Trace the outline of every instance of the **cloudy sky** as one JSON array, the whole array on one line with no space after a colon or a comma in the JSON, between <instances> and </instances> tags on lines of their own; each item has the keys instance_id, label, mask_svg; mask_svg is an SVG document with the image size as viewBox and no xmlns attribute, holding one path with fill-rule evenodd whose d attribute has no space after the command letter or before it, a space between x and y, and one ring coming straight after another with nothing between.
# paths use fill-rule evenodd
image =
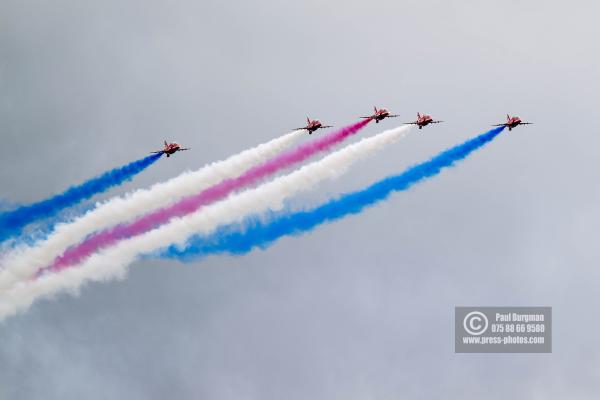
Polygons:
<instances>
[{"instance_id":1,"label":"cloudy sky","mask_svg":"<svg viewBox=\"0 0 600 400\"><path fill-rule=\"evenodd\" d=\"M31 310L0 323L0 399L317 399L478 398L588 399L600 393L600 352L594 342L600 323L596 321L600 255L596 229L600 223L598 169L600 140L595 119L600 77L598 45L598 2L516 1L248 1L60 1L0 0L0 130L3 152L0 162L1 202L24 203L37 200L159 148L163 139L177 140L194 150L162 161L108 196L160 181L271 139L303 123L306 114L337 126L354 121L377 105L387 107L411 121L418 110L448 122L419 132L355 167L348 175L302 197L306 204L316 204L337 192L358 189L490 127L512 112L536 124L507 133L457 167L364 213L240 257L220 256L193 263L146 261L136 263L126 280L86 286L78 296L64 295L37 303ZM453 353L453 310L456 305L553 306L553 354L474 355ZM371 124L360 135L371 135L398 122L389 119L382 125Z\"/></svg>"}]
</instances>

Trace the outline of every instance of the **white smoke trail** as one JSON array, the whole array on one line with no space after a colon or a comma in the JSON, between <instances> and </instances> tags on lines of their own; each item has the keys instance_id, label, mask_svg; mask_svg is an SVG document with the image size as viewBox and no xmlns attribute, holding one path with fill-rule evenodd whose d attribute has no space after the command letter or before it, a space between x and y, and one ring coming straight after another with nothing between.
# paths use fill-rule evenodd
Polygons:
<instances>
[{"instance_id":1,"label":"white smoke trail","mask_svg":"<svg viewBox=\"0 0 600 400\"><path fill-rule=\"evenodd\" d=\"M150 211L163 207L180 199L198 192L225 179L236 177L248 169L276 155L293 144L304 131L297 130L232 156L225 160L209 164L195 171L185 172L165 182L158 183L147 189L141 189L121 197L116 197L98 205L87 213L71 222L58 224L53 232L45 239L31 245L24 245L15 249L2 260L3 268L0 272L0 293L18 281L30 278L37 270L51 264L54 259L69 247L78 243L91 233L121 223L129 221Z\"/></svg>"},{"instance_id":2,"label":"white smoke trail","mask_svg":"<svg viewBox=\"0 0 600 400\"><path fill-rule=\"evenodd\" d=\"M116 245L93 255L81 264L56 273L47 273L34 280L22 281L0 296L0 319L26 309L38 298L51 296L62 291L70 291L76 293L85 282L94 281L106 281L112 279L125 277L128 265L137 260L140 255L150 253L172 244L184 245L187 238L195 234L206 234L223 224L228 224L242 220L244 216L270 209L281 208L286 198L300 191L305 190L328 178L335 178L344 172L355 162L379 150L405 136L410 131L410 126L403 126L379 134L347 146L319 160L305 166L287 175L275 179L260 186L230 196L224 200L205 207L182 218L177 218L165 225L141 235L120 242Z\"/></svg>"}]
</instances>

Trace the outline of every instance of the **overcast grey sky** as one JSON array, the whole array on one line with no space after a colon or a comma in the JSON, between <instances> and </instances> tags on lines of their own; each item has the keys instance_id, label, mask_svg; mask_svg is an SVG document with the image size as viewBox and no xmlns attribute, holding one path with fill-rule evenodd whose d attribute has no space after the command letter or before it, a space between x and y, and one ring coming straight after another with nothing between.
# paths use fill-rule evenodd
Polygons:
<instances>
[{"instance_id":1,"label":"overcast grey sky","mask_svg":"<svg viewBox=\"0 0 600 400\"><path fill-rule=\"evenodd\" d=\"M351 122L378 104L411 121L418 110L448 122L419 132L362 163L343 178L302 196L304 203L315 204L336 193L359 188L485 130L512 112L536 124L507 132L461 165L372 209L301 237L280 239L273 247L238 258L221 256L190 264L161 261L138 262L124 281L86 286L78 297L62 294L0 324L0 399L396 399L400 398L515 399L590 399L600 394L600 352L596 344L600 253L596 233L599 220L597 99L599 90L598 3L591 1L298 1L60 1L0 0L0 117L3 154L0 160L0 199L10 203L35 201L156 149L167 138L194 149L162 161L108 196L151 184L273 138L302 123L306 114L337 126ZM539 355L481 355L453 354L453 308L457 305L550 305L554 311L554 353ZM367 127L361 135L373 134L398 122L391 120Z\"/></svg>"}]
</instances>

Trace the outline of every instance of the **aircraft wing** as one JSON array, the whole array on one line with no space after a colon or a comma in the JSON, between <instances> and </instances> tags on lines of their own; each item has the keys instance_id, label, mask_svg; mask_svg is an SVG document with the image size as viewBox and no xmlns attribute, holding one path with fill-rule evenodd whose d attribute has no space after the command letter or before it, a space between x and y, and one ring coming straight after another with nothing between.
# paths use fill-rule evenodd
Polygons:
<instances>
[{"instance_id":1,"label":"aircraft wing","mask_svg":"<svg viewBox=\"0 0 600 400\"><path fill-rule=\"evenodd\" d=\"M523 125L532 124L534 123L526 122L521 122L520 125Z\"/></svg>"},{"instance_id":2,"label":"aircraft wing","mask_svg":"<svg viewBox=\"0 0 600 400\"><path fill-rule=\"evenodd\" d=\"M159 150L161 151L153 151L149 153L152 154L157 154L162 153L160 154L164 153L164 150Z\"/></svg>"},{"instance_id":3,"label":"aircraft wing","mask_svg":"<svg viewBox=\"0 0 600 400\"><path fill-rule=\"evenodd\" d=\"M430 122L435 124L445 122L440 120L438 121L432 121Z\"/></svg>"},{"instance_id":4,"label":"aircraft wing","mask_svg":"<svg viewBox=\"0 0 600 400\"><path fill-rule=\"evenodd\" d=\"M389 115L386 117L391 118L399 117L401 115Z\"/></svg>"},{"instance_id":5,"label":"aircraft wing","mask_svg":"<svg viewBox=\"0 0 600 400\"><path fill-rule=\"evenodd\" d=\"M373 116L362 116L359 118L368 119L372 119L375 117Z\"/></svg>"},{"instance_id":6,"label":"aircraft wing","mask_svg":"<svg viewBox=\"0 0 600 400\"><path fill-rule=\"evenodd\" d=\"M190 149L192 148L182 148L178 149L178 151L192 150Z\"/></svg>"},{"instance_id":7,"label":"aircraft wing","mask_svg":"<svg viewBox=\"0 0 600 400\"><path fill-rule=\"evenodd\" d=\"M332 126L322 126L319 128L330 128L334 126Z\"/></svg>"},{"instance_id":8,"label":"aircraft wing","mask_svg":"<svg viewBox=\"0 0 600 400\"><path fill-rule=\"evenodd\" d=\"M504 123L502 124L497 124L491 126L506 126L508 125Z\"/></svg>"},{"instance_id":9,"label":"aircraft wing","mask_svg":"<svg viewBox=\"0 0 600 400\"><path fill-rule=\"evenodd\" d=\"M418 125L418 122L414 121L416 122L406 122L402 124L406 125Z\"/></svg>"}]
</instances>

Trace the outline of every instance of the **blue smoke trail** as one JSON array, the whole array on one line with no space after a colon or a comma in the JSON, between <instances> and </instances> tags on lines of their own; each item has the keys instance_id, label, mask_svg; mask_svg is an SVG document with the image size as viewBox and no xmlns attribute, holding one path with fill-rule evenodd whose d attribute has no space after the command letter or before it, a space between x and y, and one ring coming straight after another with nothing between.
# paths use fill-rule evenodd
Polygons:
<instances>
[{"instance_id":1,"label":"blue smoke trail","mask_svg":"<svg viewBox=\"0 0 600 400\"><path fill-rule=\"evenodd\" d=\"M159 255L164 258L174 258L184 261L196 260L210 254L227 253L238 255L244 254L256 247L265 248L282 236L291 235L298 235L311 230L323 223L337 220L349 215L359 213L364 209L386 199L393 192L407 190L416 183L439 174L442 169L452 166L489 142L502 132L504 126L489 131L441 153L427 161L411 167L400 174L386 178L362 190L345 194L333 199L314 209L294 212L272 212L261 218L257 216L248 219L241 224L232 224L220 228L213 234L206 236L193 236L182 249L174 244L161 251Z\"/></svg>"},{"instance_id":2,"label":"blue smoke trail","mask_svg":"<svg viewBox=\"0 0 600 400\"><path fill-rule=\"evenodd\" d=\"M93 196L103 192L114 186L119 185L131 179L136 175L151 165L160 158L162 154L153 154L142 159L133 162L121 167L111 170L80 185L71 187L64 192L42 201L28 205L22 206L10 211L0 213L0 242L12 237L19 235L28 224L35 222L41 219L51 217L57 214L61 211Z\"/></svg>"}]
</instances>

